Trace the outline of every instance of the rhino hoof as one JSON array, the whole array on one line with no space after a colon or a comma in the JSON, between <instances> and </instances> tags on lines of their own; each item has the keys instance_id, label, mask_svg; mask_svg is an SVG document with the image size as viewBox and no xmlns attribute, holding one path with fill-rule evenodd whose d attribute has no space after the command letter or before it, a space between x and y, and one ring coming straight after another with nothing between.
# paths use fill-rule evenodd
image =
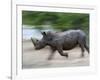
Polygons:
<instances>
[{"instance_id":1,"label":"rhino hoof","mask_svg":"<svg viewBox=\"0 0 100 80\"><path fill-rule=\"evenodd\" d=\"M86 56L82 53L81 56L82 57Z\"/></svg>"},{"instance_id":2,"label":"rhino hoof","mask_svg":"<svg viewBox=\"0 0 100 80\"><path fill-rule=\"evenodd\" d=\"M68 58L68 54L64 55L67 57L65 58Z\"/></svg>"},{"instance_id":3,"label":"rhino hoof","mask_svg":"<svg viewBox=\"0 0 100 80\"><path fill-rule=\"evenodd\" d=\"M48 57L50 58L47 58L47 60L51 60L53 58Z\"/></svg>"}]
</instances>

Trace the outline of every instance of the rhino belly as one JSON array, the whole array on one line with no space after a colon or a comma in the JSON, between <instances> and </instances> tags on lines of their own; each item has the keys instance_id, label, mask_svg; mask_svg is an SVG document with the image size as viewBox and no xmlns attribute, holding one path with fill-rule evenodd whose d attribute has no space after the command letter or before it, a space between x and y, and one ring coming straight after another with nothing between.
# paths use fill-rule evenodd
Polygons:
<instances>
[{"instance_id":1,"label":"rhino belly","mask_svg":"<svg viewBox=\"0 0 100 80\"><path fill-rule=\"evenodd\" d=\"M63 50L69 50L74 48L79 44L77 42L74 42L70 43L64 43L63 46Z\"/></svg>"}]
</instances>

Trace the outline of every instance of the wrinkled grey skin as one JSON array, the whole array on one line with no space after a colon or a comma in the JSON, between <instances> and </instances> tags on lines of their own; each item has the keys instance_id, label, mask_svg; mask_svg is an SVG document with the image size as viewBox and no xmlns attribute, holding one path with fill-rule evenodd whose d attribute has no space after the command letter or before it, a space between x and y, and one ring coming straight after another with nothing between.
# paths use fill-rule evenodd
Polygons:
<instances>
[{"instance_id":1,"label":"wrinkled grey skin","mask_svg":"<svg viewBox=\"0 0 100 80\"><path fill-rule=\"evenodd\" d=\"M78 45L80 46L82 52L82 56L84 56L84 50L86 49L88 52L89 54L89 49L87 45L86 44L86 37L85 33L81 30L67 30L69 31L61 32L49 32L51 31L47 32L42 32L43 38L42 39L38 41L39 40L35 41L31 38L32 41L34 45L36 50L38 50L44 48L46 46L50 46L51 48L52 53L50 55L48 58L48 60L51 60L53 56L55 51L57 50L60 54L62 56L68 57L68 52L67 54L63 53L63 50L70 50L74 48Z\"/></svg>"}]
</instances>

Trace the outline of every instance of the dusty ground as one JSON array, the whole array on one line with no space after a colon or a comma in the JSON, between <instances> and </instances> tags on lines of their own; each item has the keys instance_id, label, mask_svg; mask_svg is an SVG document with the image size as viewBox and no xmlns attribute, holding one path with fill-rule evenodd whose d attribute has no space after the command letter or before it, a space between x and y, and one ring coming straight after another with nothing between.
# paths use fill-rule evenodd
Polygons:
<instances>
[{"instance_id":1,"label":"dusty ground","mask_svg":"<svg viewBox=\"0 0 100 80\"><path fill-rule=\"evenodd\" d=\"M89 56L86 50L84 54L86 55L83 57L81 57L81 49L78 47L74 48L73 50L65 51L64 51L65 53L68 52L69 58L68 58L61 56L60 55L56 50L56 52L52 60L47 60L48 57L50 53L49 48L50 47L43 48L45 49L38 50L34 50L34 47L31 41L27 40L29 41L23 41L23 56L22 65L23 69L36 68L41 68L56 67L66 67L81 66L88 66L89 64Z\"/></svg>"}]
</instances>

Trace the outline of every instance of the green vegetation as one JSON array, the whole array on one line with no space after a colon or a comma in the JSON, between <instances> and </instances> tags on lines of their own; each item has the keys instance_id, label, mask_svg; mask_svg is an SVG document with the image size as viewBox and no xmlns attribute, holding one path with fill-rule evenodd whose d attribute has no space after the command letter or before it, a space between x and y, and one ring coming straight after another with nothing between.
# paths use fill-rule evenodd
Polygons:
<instances>
[{"instance_id":1,"label":"green vegetation","mask_svg":"<svg viewBox=\"0 0 100 80\"><path fill-rule=\"evenodd\" d=\"M34 25L36 29L37 28L42 29L43 27L43 25L51 25L52 28L57 29L65 30L68 29L82 29L86 31L89 29L89 14L77 13L68 13L54 12L45 12L31 11L22 11L22 24L25 25Z\"/></svg>"}]
</instances>

